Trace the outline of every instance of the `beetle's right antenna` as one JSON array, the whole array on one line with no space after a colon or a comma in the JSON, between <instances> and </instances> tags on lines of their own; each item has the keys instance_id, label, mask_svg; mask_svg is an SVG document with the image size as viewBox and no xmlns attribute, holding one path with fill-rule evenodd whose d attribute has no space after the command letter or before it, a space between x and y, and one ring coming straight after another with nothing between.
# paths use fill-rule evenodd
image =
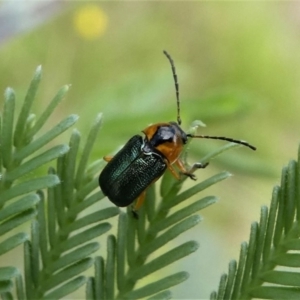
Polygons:
<instances>
[{"instance_id":1,"label":"beetle's right antenna","mask_svg":"<svg viewBox=\"0 0 300 300\"><path fill-rule=\"evenodd\" d=\"M170 62L172 70L174 80L175 84L176 95L177 105L177 121L178 125L181 125L180 110L179 92L179 87L178 80L174 63L173 59L171 57L167 51L163 50L163 52L166 56Z\"/></svg>"},{"instance_id":2,"label":"beetle's right antenna","mask_svg":"<svg viewBox=\"0 0 300 300\"><path fill-rule=\"evenodd\" d=\"M187 134L187 137L194 138L214 139L223 140L243 145L253 150L256 150L256 147L253 146L247 142L240 140L238 140L231 138L216 136L199 135Z\"/></svg>"}]
</instances>

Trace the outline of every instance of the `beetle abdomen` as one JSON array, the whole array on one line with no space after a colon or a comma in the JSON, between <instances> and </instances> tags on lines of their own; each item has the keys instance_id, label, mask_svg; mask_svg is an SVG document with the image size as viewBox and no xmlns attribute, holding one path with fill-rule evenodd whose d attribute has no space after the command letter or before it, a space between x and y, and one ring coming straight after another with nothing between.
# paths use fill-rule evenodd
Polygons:
<instances>
[{"instance_id":1,"label":"beetle abdomen","mask_svg":"<svg viewBox=\"0 0 300 300\"><path fill-rule=\"evenodd\" d=\"M143 139L140 135L134 135L104 168L99 177L99 184L103 193L116 205L122 207L127 206L133 202L149 185L163 174L167 167L167 166L162 157L154 153L147 153L147 155L142 151Z\"/></svg>"}]
</instances>

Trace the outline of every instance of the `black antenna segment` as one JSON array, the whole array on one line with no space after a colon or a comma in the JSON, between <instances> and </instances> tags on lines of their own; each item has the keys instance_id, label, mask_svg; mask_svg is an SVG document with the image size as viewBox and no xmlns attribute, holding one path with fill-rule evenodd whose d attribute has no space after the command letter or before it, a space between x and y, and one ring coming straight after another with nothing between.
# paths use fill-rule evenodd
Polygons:
<instances>
[{"instance_id":1,"label":"black antenna segment","mask_svg":"<svg viewBox=\"0 0 300 300\"><path fill-rule=\"evenodd\" d=\"M175 67L174 62L172 58L167 51L163 50L164 55L165 54L169 61L171 65L173 75L175 86L176 93L177 107L177 121L178 125L181 125L180 110L179 90L179 87L178 80Z\"/></svg>"},{"instance_id":2,"label":"black antenna segment","mask_svg":"<svg viewBox=\"0 0 300 300\"><path fill-rule=\"evenodd\" d=\"M196 138L213 139L223 140L231 142L238 144L244 145L244 146L248 147L253 150L257 150L255 149L257 148L244 141L232 139L233 138L222 137L216 136L198 135L187 134L187 137Z\"/></svg>"}]
</instances>

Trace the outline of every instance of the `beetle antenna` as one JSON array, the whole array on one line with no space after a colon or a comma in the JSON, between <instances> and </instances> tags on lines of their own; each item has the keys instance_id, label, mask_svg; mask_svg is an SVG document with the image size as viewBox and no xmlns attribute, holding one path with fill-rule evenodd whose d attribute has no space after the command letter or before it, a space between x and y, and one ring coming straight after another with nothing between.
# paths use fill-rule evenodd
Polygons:
<instances>
[{"instance_id":1,"label":"beetle antenna","mask_svg":"<svg viewBox=\"0 0 300 300\"><path fill-rule=\"evenodd\" d=\"M177 121L178 125L181 125L180 110L179 90L179 87L178 80L175 67L174 62L172 58L167 51L163 50L164 55L165 54L169 61L171 65L173 76L175 84L176 95L177 105Z\"/></svg>"},{"instance_id":2,"label":"beetle antenna","mask_svg":"<svg viewBox=\"0 0 300 300\"><path fill-rule=\"evenodd\" d=\"M223 137L215 136L197 135L187 134L187 137L196 138L214 139L223 140L231 142L238 144L244 145L244 146L248 147L253 150L257 150L255 149L257 148L244 141L232 139L232 138Z\"/></svg>"}]
</instances>

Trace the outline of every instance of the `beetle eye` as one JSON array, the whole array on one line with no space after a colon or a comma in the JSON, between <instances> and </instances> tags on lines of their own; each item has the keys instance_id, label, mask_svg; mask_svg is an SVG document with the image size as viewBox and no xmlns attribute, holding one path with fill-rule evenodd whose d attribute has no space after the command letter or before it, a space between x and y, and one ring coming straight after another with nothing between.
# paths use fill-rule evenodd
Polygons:
<instances>
[{"instance_id":1,"label":"beetle eye","mask_svg":"<svg viewBox=\"0 0 300 300\"><path fill-rule=\"evenodd\" d=\"M166 142L173 142L175 134L175 130L170 126L161 126L160 128L159 126L156 132L153 136L150 141L151 144L155 147Z\"/></svg>"},{"instance_id":2,"label":"beetle eye","mask_svg":"<svg viewBox=\"0 0 300 300\"><path fill-rule=\"evenodd\" d=\"M174 133L169 130L170 129L164 130L164 129L163 127L160 135L160 137L163 141L167 141L171 142L173 140L174 134Z\"/></svg>"},{"instance_id":3,"label":"beetle eye","mask_svg":"<svg viewBox=\"0 0 300 300\"><path fill-rule=\"evenodd\" d=\"M172 142L175 134L175 131L172 127L168 126L163 126L161 127L160 127L157 133L158 133L159 139L163 142Z\"/></svg>"}]
</instances>

